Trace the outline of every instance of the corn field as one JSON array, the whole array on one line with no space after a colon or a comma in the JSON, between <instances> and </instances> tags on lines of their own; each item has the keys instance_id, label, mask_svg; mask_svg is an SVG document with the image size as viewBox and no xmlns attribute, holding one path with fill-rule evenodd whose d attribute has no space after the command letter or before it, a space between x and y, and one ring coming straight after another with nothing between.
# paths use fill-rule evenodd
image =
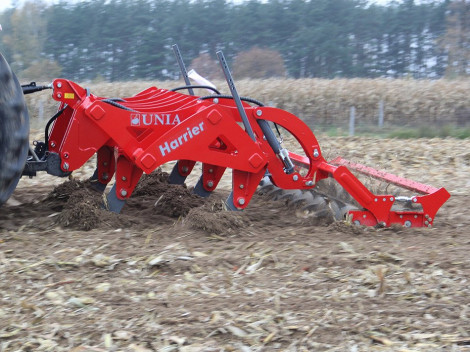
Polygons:
<instances>
[{"instance_id":1,"label":"corn field","mask_svg":"<svg viewBox=\"0 0 470 352\"><path fill-rule=\"evenodd\" d=\"M268 80L245 80L235 81L240 95L257 99L265 104L286 110L300 117L313 129L343 128L347 129L349 121L351 108L355 108L356 125L361 126L378 126L380 104L382 106L383 126L410 127L439 127L449 125L460 127L470 126L470 101L467 96L470 91L470 80L419 80L361 79L336 79L332 80L320 79L270 79ZM93 83L77 82L83 86L89 88L93 94L105 97L124 97L133 95L151 86L170 89L184 85L181 81L147 82L143 80L133 82ZM50 91L27 96L31 117L39 117L39 123L53 114L57 108L57 103L50 98ZM214 82L222 94L229 94L229 89L224 81ZM197 95L209 95L207 90L196 90Z\"/></svg>"}]
</instances>

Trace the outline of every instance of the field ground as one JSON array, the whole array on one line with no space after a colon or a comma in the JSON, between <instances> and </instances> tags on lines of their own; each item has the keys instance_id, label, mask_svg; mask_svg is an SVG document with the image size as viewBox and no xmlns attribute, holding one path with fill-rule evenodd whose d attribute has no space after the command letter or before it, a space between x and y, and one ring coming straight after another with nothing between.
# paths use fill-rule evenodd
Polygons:
<instances>
[{"instance_id":1,"label":"field ground","mask_svg":"<svg viewBox=\"0 0 470 352\"><path fill-rule=\"evenodd\" d=\"M227 182L205 202L191 196L183 187L165 187L149 176L118 217L95 208L96 199L80 182L59 180L46 176L21 180L12 200L0 213L0 351L130 351L185 351L470 351L470 248L468 202L470 191L470 140L376 140L368 138L323 138L319 140L326 156L338 155L427 183L448 188L452 196L439 212L433 229L411 229L396 227L385 229L364 228L341 223L330 224L310 218L301 218L282 202L256 195L245 212L239 213L219 212L221 201L228 193ZM89 175L91 166L87 165L75 175L82 179Z\"/></svg>"}]
</instances>

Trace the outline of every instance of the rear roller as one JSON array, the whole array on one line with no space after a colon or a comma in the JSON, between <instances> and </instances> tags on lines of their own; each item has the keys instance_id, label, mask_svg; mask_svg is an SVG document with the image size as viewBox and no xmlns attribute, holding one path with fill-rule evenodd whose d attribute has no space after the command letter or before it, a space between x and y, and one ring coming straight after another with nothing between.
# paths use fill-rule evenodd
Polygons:
<instances>
[{"instance_id":1,"label":"rear roller","mask_svg":"<svg viewBox=\"0 0 470 352\"><path fill-rule=\"evenodd\" d=\"M26 106L22 89L15 75L4 58L0 53L0 206L7 201L16 187L21 176L27 158L29 141L29 117Z\"/></svg>"}]
</instances>

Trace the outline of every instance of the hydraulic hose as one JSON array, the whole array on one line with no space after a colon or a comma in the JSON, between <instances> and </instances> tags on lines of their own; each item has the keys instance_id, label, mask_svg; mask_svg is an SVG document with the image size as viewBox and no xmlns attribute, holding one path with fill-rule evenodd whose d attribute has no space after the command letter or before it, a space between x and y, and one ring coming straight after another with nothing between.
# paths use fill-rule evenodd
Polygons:
<instances>
[{"instance_id":1,"label":"hydraulic hose","mask_svg":"<svg viewBox=\"0 0 470 352\"><path fill-rule=\"evenodd\" d=\"M176 91L186 89L201 88L208 89L213 91L217 94L220 95L220 92L215 88L210 86L204 85L188 85L179 87L175 88L170 90L174 92Z\"/></svg>"}]
</instances>

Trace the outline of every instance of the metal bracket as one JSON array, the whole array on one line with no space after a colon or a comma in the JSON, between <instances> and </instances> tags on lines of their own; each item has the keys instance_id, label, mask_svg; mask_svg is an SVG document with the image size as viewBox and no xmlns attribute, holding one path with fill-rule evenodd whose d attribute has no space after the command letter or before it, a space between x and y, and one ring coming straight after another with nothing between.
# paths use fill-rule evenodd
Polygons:
<instances>
[{"instance_id":1,"label":"metal bracket","mask_svg":"<svg viewBox=\"0 0 470 352\"><path fill-rule=\"evenodd\" d=\"M66 172L62 171L61 166L61 159L58 153L49 153L46 157L46 159L38 161L33 159L34 160L28 160L26 163L21 176L36 176L37 171L45 171L49 174L60 177L64 177L69 176L72 172Z\"/></svg>"}]
</instances>

